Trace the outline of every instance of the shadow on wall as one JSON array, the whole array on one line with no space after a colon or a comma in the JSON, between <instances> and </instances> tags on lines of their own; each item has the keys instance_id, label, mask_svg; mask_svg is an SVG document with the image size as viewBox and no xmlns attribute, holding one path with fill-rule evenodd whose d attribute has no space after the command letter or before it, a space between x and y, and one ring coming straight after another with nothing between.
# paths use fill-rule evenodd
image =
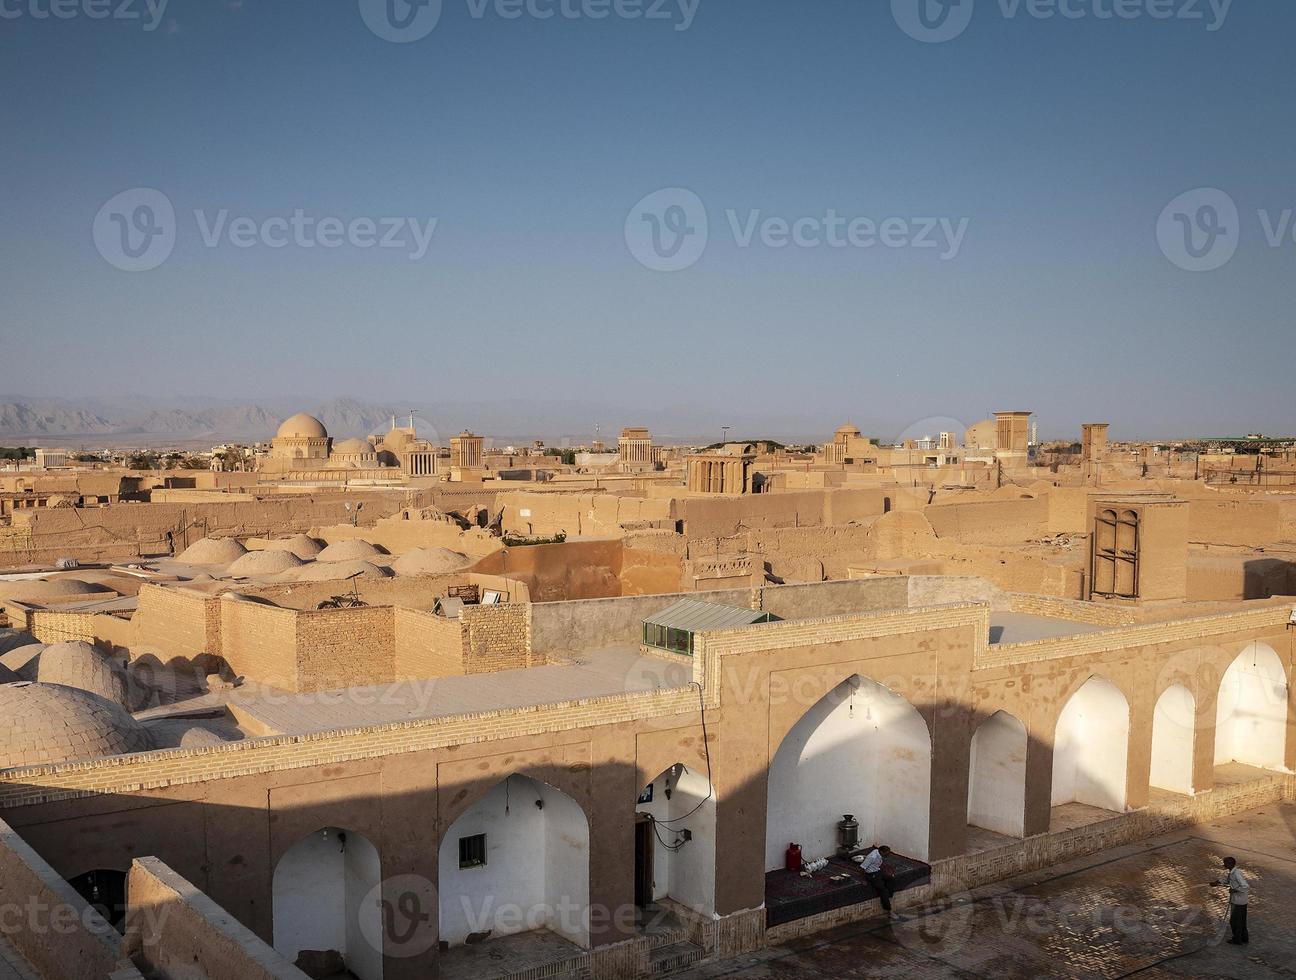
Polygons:
<instances>
[{"instance_id":1,"label":"shadow on wall","mask_svg":"<svg viewBox=\"0 0 1296 980\"><path fill-rule=\"evenodd\" d=\"M764 765L735 780L749 714L741 702L707 713L707 741L697 712L650 719L635 733L635 762L593 762L601 730L556 732L482 746L429 750L266 773L247 772L212 783L40 803L8 810L2 815L64 878L129 869L134 856L155 854L267 942L314 970L343 966L362 980L435 976L440 941L473 943L539 927L577 947L602 947L636 936L636 895L662 895L655 875L681 871L654 860L651 848L677 846L683 859L704 859L714 870L713 897L691 893L702 911L726 916L762 906L766 876L790 843L802 844L807 860L832 852L843 814L859 815L861 843L883 842L924 861L963 853L969 823L1012 837L1047 832L1051 807L1074 802L1124 809L1126 771L1144 771L1159 749L1130 737L1127 695L1106 679L1092 674L1075 689L1045 741L1011 715L945 700L917 709L893 690L859 672L859 661L821 687L819 666L806 670L804 692L793 686L781 711L761 693L758 704L787 724ZM1256 643L1225 676L1216 723L1217 759L1281 765L1286 705L1284 667L1270 648ZM696 783L706 773L715 787L714 851L706 848L704 811L647 800L645 787L706 798L674 768L682 761ZM1169 722L1201 731L1205 723L1192 709L1176 720L1174 698L1159 706ZM656 841L636 828L647 811L672 829ZM1160 771L1195 762L1170 746ZM1269 750L1264 759L1243 758L1262 733ZM1282 716L1264 706L1282 690Z\"/></svg>"},{"instance_id":2,"label":"shadow on wall","mask_svg":"<svg viewBox=\"0 0 1296 980\"><path fill-rule=\"evenodd\" d=\"M1266 599L1275 596L1296 595L1296 562L1272 558L1248 560L1244 565L1244 599Z\"/></svg>"}]
</instances>

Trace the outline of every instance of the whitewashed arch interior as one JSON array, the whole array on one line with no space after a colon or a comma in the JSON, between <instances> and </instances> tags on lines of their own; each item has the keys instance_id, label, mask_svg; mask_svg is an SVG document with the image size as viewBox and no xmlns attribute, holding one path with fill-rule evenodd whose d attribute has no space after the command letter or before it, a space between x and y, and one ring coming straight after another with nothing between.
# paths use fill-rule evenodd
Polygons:
<instances>
[{"instance_id":1,"label":"whitewashed arch interior","mask_svg":"<svg viewBox=\"0 0 1296 980\"><path fill-rule=\"evenodd\" d=\"M463 943L470 934L490 931L492 938L540 929L549 930L585 948L589 943L589 828L585 813L574 800L548 785L521 775L512 775L467 809L448 829L439 848L439 916L441 940L453 946ZM485 863L472 867L460 867L460 839L485 834Z\"/></svg>"},{"instance_id":2,"label":"whitewashed arch interior","mask_svg":"<svg viewBox=\"0 0 1296 980\"><path fill-rule=\"evenodd\" d=\"M1281 660L1271 647L1259 641L1251 643L1233 662L1226 671L1219 689L1216 720L1215 765L1236 762L1264 768L1279 769L1284 768L1288 702L1288 685Z\"/></svg>"},{"instance_id":3,"label":"whitewashed arch interior","mask_svg":"<svg viewBox=\"0 0 1296 980\"><path fill-rule=\"evenodd\" d=\"M1126 809L1126 783L1129 725L1129 705L1122 692L1111 682L1101 677L1091 677L1071 696L1058 719L1054 740L1052 802L1054 806L1075 802L1120 812Z\"/></svg>"},{"instance_id":4,"label":"whitewashed arch interior","mask_svg":"<svg viewBox=\"0 0 1296 980\"><path fill-rule=\"evenodd\" d=\"M1196 711L1195 699L1186 686L1174 683L1161 694L1154 709L1150 776L1150 786L1188 795L1193 794L1193 753Z\"/></svg>"},{"instance_id":5,"label":"whitewashed arch interior","mask_svg":"<svg viewBox=\"0 0 1296 980\"><path fill-rule=\"evenodd\" d=\"M697 772L683 765L677 765L658 776L652 783L652 801L635 805L636 812L649 815L656 821L653 854L653 899L667 897L708 917L715 913L716 798L705 772ZM683 840L685 830L691 833L691 839Z\"/></svg>"},{"instance_id":6,"label":"whitewashed arch interior","mask_svg":"<svg viewBox=\"0 0 1296 980\"><path fill-rule=\"evenodd\" d=\"M1022 722L1007 712L997 711L979 726L972 739L967 819L969 824L1014 837L1024 837L1025 786L1027 743L1027 732Z\"/></svg>"},{"instance_id":7,"label":"whitewashed arch interior","mask_svg":"<svg viewBox=\"0 0 1296 980\"><path fill-rule=\"evenodd\" d=\"M837 823L848 813L859 819L861 843L886 843L900 853L923 860L928 857L931 756L931 741L925 720L907 700L873 681L856 675L843 682L806 712L781 743L770 766L768 784L766 869L783 867L786 847L793 842L800 844L807 860L832 854L837 846Z\"/></svg>"},{"instance_id":8,"label":"whitewashed arch interior","mask_svg":"<svg viewBox=\"0 0 1296 980\"><path fill-rule=\"evenodd\" d=\"M305 837L284 854L274 869L272 888L273 947L293 963L302 950L338 951L349 971L360 980L381 980L383 974L382 955L371 938L382 936L379 902L367 899L381 881L380 857L372 842L360 834L330 826Z\"/></svg>"}]
</instances>

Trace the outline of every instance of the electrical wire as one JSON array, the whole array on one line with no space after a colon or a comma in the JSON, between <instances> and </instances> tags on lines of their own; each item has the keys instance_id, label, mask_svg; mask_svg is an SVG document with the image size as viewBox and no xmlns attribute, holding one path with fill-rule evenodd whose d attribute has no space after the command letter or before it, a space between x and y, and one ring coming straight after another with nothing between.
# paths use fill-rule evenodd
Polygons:
<instances>
[{"instance_id":1,"label":"electrical wire","mask_svg":"<svg viewBox=\"0 0 1296 980\"><path fill-rule=\"evenodd\" d=\"M661 820L652 817L654 824L659 823L669 826L687 819L697 813L713 797L714 789L712 778L712 766L707 728L703 688L700 683L693 681L690 685L697 688L698 692L704 750L707 769L708 793L697 805L694 809L679 817Z\"/></svg>"}]
</instances>

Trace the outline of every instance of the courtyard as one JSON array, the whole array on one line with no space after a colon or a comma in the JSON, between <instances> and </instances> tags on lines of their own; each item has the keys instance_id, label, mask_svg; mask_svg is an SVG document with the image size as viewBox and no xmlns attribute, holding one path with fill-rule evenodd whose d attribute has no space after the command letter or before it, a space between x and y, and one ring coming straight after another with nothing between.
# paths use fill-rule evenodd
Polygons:
<instances>
[{"instance_id":1,"label":"courtyard","mask_svg":"<svg viewBox=\"0 0 1296 980\"><path fill-rule=\"evenodd\" d=\"M1296 957L1296 804L1283 803L1175 832L976 889L923 907L899 907L902 919L890 923L877 918L843 926L676 975L687 980L730 976L787 980L851 977L964 978L1100 977L1157 980L1174 977L1249 978L1292 977ZM1234 855L1252 883L1249 947L1226 944L1226 892L1206 884L1220 877L1222 856Z\"/></svg>"}]
</instances>

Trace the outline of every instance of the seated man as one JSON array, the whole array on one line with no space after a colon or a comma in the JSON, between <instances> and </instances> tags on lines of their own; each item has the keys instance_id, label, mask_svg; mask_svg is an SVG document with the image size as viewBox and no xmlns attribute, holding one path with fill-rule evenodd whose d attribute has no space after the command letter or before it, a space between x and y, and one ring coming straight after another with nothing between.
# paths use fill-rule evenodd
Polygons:
<instances>
[{"instance_id":1,"label":"seated man","mask_svg":"<svg viewBox=\"0 0 1296 980\"><path fill-rule=\"evenodd\" d=\"M866 854L854 858L870 883L878 894L883 909L890 914L892 910L891 897L894 891L889 880L884 872L884 858L892 852L888 845L877 845Z\"/></svg>"}]
</instances>

